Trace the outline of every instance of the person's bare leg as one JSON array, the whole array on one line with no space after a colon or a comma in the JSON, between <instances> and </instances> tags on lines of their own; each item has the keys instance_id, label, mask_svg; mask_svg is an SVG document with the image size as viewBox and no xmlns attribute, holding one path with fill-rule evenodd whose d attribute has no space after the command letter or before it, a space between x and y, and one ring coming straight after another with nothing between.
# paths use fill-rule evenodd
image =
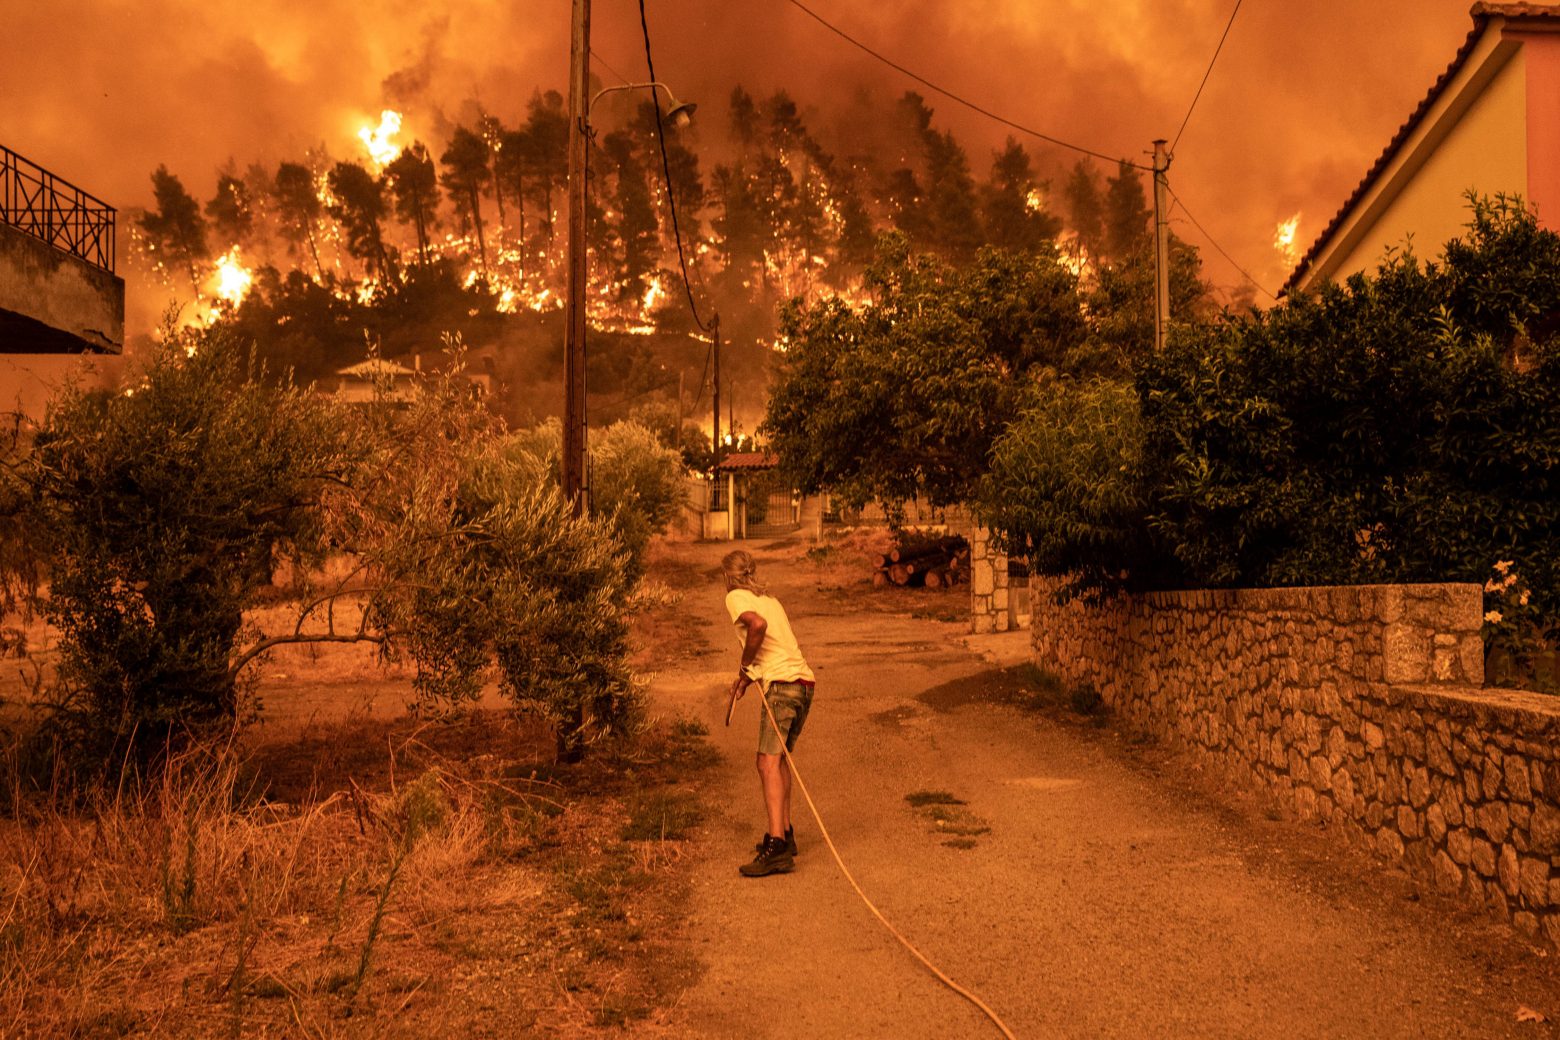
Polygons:
<instances>
[{"instance_id":1,"label":"person's bare leg","mask_svg":"<svg viewBox=\"0 0 1560 1040\"><path fill-rule=\"evenodd\" d=\"M780 767L783 789L783 804L782 813L785 830L781 832L782 836L792 828L791 805L792 783L792 772L789 760L781 756Z\"/></svg>"},{"instance_id":2,"label":"person's bare leg","mask_svg":"<svg viewBox=\"0 0 1560 1040\"><path fill-rule=\"evenodd\" d=\"M784 839L786 827L786 797L789 777L782 769L783 764L780 755L760 753L756 757L757 769L760 777L766 812L768 835Z\"/></svg>"}]
</instances>

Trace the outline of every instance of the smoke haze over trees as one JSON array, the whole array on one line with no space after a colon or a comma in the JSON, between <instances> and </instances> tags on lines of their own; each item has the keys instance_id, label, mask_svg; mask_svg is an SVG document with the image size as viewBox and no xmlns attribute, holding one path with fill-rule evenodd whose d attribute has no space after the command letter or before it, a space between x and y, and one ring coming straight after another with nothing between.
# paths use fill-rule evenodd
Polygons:
<instances>
[{"instance_id":1,"label":"smoke haze over trees","mask_svg":"<svg viewBox=\"0 0 1560 1040\"><path fill-rule=\"evenodd\" d=\"M7 12L11 47L0 80L9 99L4 143L121 207L151 204L146 173L164 163L203 201L229 158L275 165L325 143L339 157L384 107L404 112L410 135L442 147L453 124L473 124L464 102L473 97L510 126L521 121L535 85L566 82L567 13L532 5L456 0L433 9L319 2L154 0L123 7L62 0ZM1385 0L1367 5L1324 0L1307 5L1246 6L1178 149L1173 171L1178 193L1224 246L1272 290L1286 271L1271 244L1274 223L1302 210L1302 239L1319 229L1443 67L1468 27L1467 0ZM1228 3L1078 5L1066 0L1005 0L975 8L916 0L838 0L828 17L907 66L1014 119L1111 154L1139 160L1153 138L1173 136L1230 11ZM834 37L789 5L733 5L707 0L652 3L649 10L661 75L683 99L702 102L715 130L723 100L739 80L758 98L788 89L824 137L860 132L859 94L890 102L913 84ZM636 12L604 1L592 21L596 69L604 82L644 79ZM941 125L963 141L977 177L1008 131L930 94ZM131 282L130 305L150 327L166 301ZM1237 285L1240 275L1209 252L1209 274L1221 287ZM694 148L711 165L709 141ZM1190 227L1176 229L1204 246Z\"/></svg>"},{"instance_id":2,"label":"smoke haze over trees","mask_svg":"<svg viewBox=\"0 0 1560 1040\"><path fill-rule=\"evenodd\" d=\"M550 412L561 367L567 119L560 94L536 89L521 121L511 125L471 104L467 121L428 141L392 114L346 158L319 148L276 164L228 165L203 206L165 166L153 173L155 206L134 217L135 260L177 298L199 290L198 317L239 328L275 370L323 380L374 352L417 366L445 332L460 334L503 389L511 416L524 422ZM723 106L706 105L698 139L667 129L667 159L693 291L706 313L720 311L727 345L723 371L751 410L760 403L781 304L836 295L858 306L872 295L862 280L881 233L898 232L914 249L962 266L989 244L1023 255L1058 253L1088 292L1102 286L1122 309L1121 338L1150 336L1149 213L1143 176L1125 161L1113 170L1031 149L1009 136L999 149L973 152L939 121L938 112L917 92L886 100L857 97L863 133L816 131L811 114L784 90L760 98L738 85ZM651 105L646 100L597 107L592 155L590 320L597 331L590 385L614 418L649 399L675 398L681 416L702 418L699 399L708 399L708 355L687 311ZM1183 246L1190 289L1189 307L1203 297L1195 254Z\"/></svg>"}]
</instances>

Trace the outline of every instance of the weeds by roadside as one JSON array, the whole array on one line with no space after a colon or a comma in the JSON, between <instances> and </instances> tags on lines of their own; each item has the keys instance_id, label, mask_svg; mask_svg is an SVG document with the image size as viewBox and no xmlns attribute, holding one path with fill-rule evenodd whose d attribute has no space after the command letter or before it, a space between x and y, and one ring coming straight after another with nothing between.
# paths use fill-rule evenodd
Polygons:
<instances>
[{"instance_id":1,"label":"weeds by roadside","mask_svg":"<svg viewBox=\"0 0 1560 1040\"><path fill-rule=\"evenodd\" d=\"M313 760L301 771L284 745L249 754L229 744L192 748L149 776L131 773L87 803L11 783L0 827L0 1020L20 1035L343 1036L453 1035L489 1021L511 1028L527 1020L564 1034L654 1017L688 981L693 967L664 949L664 923L676 920L676 886L668 883L700 812L688 786L711 755L696 725L665 724L635 746L565 770L551 766L548 736L496 713L448 730L401 722L345 726L323 742L337 753L319 762L315 740L299 749Z\"/></svg>"}]
</instances>

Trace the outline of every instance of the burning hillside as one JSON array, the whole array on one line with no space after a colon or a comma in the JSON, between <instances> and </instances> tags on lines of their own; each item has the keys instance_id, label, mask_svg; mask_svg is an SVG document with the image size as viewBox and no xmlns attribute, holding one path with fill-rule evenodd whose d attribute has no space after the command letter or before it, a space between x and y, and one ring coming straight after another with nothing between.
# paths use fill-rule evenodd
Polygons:
<instances>
[{"instance_id":1,"label":"burning hillside","mask_svg":"<svg viewBox=\"0 0 1560 1040\"><path fill-rule=\"evenodd\" d=\"M192 197L176 174L161 168L152 176L156 204L134 222L134 256L164 294L192 302L187 321L236 323L257 341L263 356L308 378L326 378L376 347L387 355L432 353L443 333L457 333L472 347L504 354L505 384L515 389L557 380L559 314L564 302L567 114L558 92L535 92L523 120L510 125L472 105L470 120L445 129L420 126L391 109L360 128L341 159L321 147L277 164L229 165L204 204ZM871 138L815 134L807 111L783 91L759 100L740 88L695 133L667 130L666 158L694 295L721 316L730 343L722 389L752 410L759 407L777 308L786 300L830 295L862 302L861 277L882 231L899 230L918 248L959 262L987 244L1022 252L1061 250L1075 274L1090 280L1095 263L1124 263L1145 243L1149 219L1140 172L1125 164L1111 171L1028 150L1013 140L988 157L973 156L916 93L877 106ZM678 412L690 415L710 386L706 349L689 319L651 107L644 102L598 115L591 153L589 323L599 334L644 338L645 346L594 360L592 391L633 401L671 397L679 382ZM552 398L538 392L517 412L546 413Z\"/></svg>"}]
</instances>

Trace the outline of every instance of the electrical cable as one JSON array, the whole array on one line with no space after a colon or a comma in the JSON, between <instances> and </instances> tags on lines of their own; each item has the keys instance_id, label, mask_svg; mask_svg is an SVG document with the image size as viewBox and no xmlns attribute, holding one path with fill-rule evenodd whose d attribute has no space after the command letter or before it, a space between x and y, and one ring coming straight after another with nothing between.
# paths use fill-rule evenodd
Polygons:
<instances>
[{"instance_id":1,"label":"electrical cable","mask_svg":"<svg viewBox=\"0 0 1560 1040\"><path fill-rule=\"evenodd\" d=\"M629 85L630 81L593 49L590 52L590 57L595 61L600 64L609 72L616 76L621 83L625 85Z\"/></svg>"},{"instance_id":2,"label":"electrical cable","mask_svg":"<svg viewBox=\"0 0 1560 1040\"><path fill-rule=\"evenodd\" d=\"M1180 127L1170 147L1169 152L1173 153L1189 121L1220 54L1242 4L1243 0L1237 0L1213 55Z\"/></svg>"},{"instance_id":3,"label":"electrical cable","mask_svg":"<svg viewBox=\"0 0 1560 1040\"><path fill-rule=\"evenodd\" d=\"M949 99L1008 127L1058 146L1112 163L1122 162L1130 167L1147 172L1152 168L1072 143L1012 121L933 82L882 54L831 23L798 0L786 0L832 32L872 57Z\"/></svg>"},{"instance_id":4,"label":"electrical cable","mask_svg":"<svg viewBox=\"0 0 1560 1040\"><path fill-rule=\"evenodd\" d=\"M1279 298L1259 282L1226 251L1219 244L1208 232L1166 181L1166 188L1174 201L1203 236L1222 256L1244 276L1249 283L1276 302Z\"/></svg>"},{"instance_id":5,"label":"electrical cable","mask_svg":"<svg viewBox=\"0 0 1560 1040\"><path fill-rule=\"evenodd\" d=\"M1005 1022L980 997L957 983L939 969L890 922L865 893L844 862L832 839L796 765L786 741L770 708L763 685L758 683L760 702L779 741L784 757L818 827L819 832L841 872L864 904L893 937L938 979L983 1012L1008 1040L1017 1040Z\"/></svg>"},{"instance_id":6,"label":"electrical cable","mask_svg":"<svg viewBox=\"0 0 1560 1040\"><path fill-rule=\"evenodd\" d=\"M711 328L700 315L692 290L680 233L675 196L671 178L659 97L656 89L653 85L650 90L653 102L658 142L665 186L684 289L692 316L697 327L704 332L711 333ZM645 5L645 0L639 0L638 4L644 42L648 75L652 84L657 83L653 62Z\"/></svg>"}]
</instances>

